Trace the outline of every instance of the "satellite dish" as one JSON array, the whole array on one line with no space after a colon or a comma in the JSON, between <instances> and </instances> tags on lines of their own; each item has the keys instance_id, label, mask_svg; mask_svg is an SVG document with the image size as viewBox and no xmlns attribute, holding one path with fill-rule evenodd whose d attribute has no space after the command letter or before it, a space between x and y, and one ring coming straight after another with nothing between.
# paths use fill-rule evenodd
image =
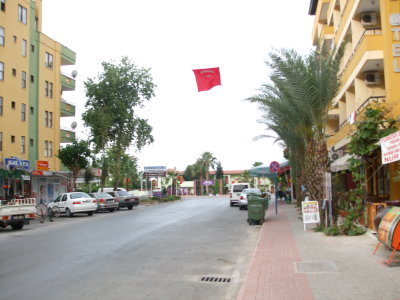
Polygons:
<instances>
[{"instance_id":1,"label":"satellite dish","mask_svg":"<svg viewBox=\"0 0 400 300\"><path fill-rule=\"evenodd\" d=\"M71 76L74 78L76 78L78 74L77 70L73 70L71 73Z\"/></svg>"},{"instance_id":2,"label":"satellite dish","mask_svg":"<svg viewBox=\"0 0 400 300\"><path fill-rule=\"evenodd\" d=\"M76 129L77 125L77 122L75 121L74 120L71 124L71 128L74 129Z\"/></svg>"}]
</instances>

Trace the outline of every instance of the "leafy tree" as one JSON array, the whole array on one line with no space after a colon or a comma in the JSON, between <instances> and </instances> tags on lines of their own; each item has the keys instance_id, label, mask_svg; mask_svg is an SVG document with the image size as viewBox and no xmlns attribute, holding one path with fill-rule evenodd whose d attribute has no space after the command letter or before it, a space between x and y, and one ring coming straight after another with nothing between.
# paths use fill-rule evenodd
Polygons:
<instances>
[{"instance_id":1,"label":"leafy tree","mask_svg":"<svg viewBox=\"0 0 400 300\"><path fill-rule=\"evenodd\" d=\"M212 154L211 152L203 152L201 156L198 162L199 162L199 166L203 173L204 171L206 178L207 181L209 178L209 172L210 166L213 170L215 168L216 160L216 159ZM206 194L208 194L208 186L206 186Z\"/></svg>"},{"instance_id":2,"label":"leafy tree","mask_svg":"<svg viewBox=\"0 0 400 300\"><path fill-rule=\"evenodd\" d=\"M261 166L262 164L262 162L254 162L252 166L255 167Z\"/></svg>"},{"instance_id":3,"label":"leafy tree","mask_svg":"<svg viewBox=\"0 0 400 300\"><path fill-rule=\"evenodd\" d=\"M91 156L91 152L89 148L88 142L82 140L78 141L74 140L72 144L69 144L63 148L59 150L57 157L61 160L62 164L69 169L72 173L74 191L76 187L76 181L78 173L81 169L86 169L89 165Z\"/></svg>"},{"instance_id":4,"label":"leafy tree","mask_svg":"<svg viewBox=\"0 0 400 300\"><path fill-rule=\"evenodd\" d=\"M176 185L177 185L179 181L178 180L178 173L173 171L169 171L168 173L167 171L167 175L164 179L163 177L163 183L165 187L171 186L171 195L175 194L177 193L176 189ZM174 191L175 189L175 193Z\"/></svg>"},{"instance_id":5,"label":"leafy tree","mask_svg":"<svg viewBox=\"0 0 400 300\"><path fill-rule=\"evenodd\" d=\"M145 119L138 117L135 112L136 107L142 108L145 101L150 100L154 95L154 91L155 85L153 84L149 69L139 68L126 57L122 57L121 61L117 64L104 62L102 63L103 71L96 79L89 79L84 82L87 99L85 106L86 110L82 116L85 125L89 127L92 136L96 151L99 151L108 145L112 147L115 154L115 159L113 168L114 188L116 189L121 179L120 165L123 155L128 147L132 145L139 150L144 146L153 142L154 140L151 134L152 128Z\"/></svg>"},{"instance_id":6,"label":"leafy tree","mask_svg":"<svg viewBox=\"0 0 400 300\"><path fill-rule=\"evenodd\" d=\"M219 160L216 164L216 179L221 179L223 180L224 178L224 174L222 166L220 161Z\"/></svg>"}]
</instances>

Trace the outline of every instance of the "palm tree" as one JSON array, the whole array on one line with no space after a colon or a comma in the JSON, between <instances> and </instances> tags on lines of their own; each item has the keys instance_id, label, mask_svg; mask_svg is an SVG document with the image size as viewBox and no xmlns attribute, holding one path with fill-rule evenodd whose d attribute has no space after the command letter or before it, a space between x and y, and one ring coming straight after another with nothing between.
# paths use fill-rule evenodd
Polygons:
<instances>
[{"instance_id":1,"label":"palm tree","mask_svg":"<svg viewBox=\"0 0 400 300\"><path fill-rule=\"evenodd\" d=\"M324 175L327 168L327 156L325 126L328 112L331 107L331 102L338 90L340 82L337 76L343 52L343 46L337 51L330 52L323 46L319 46L307 56L302 57L293 50L283 50L279 52L270 54L271 61L269 65L273 71L271 78L272 84L262 86L260 94L246 100L259 104L264 114L261 122L265 124L268 130L274 131L277 135L276 140L282 142L289 150L289 158L298 172L296 176L299 182L305 182L311 200L322 201L324 188ZM271 135L263 135L259 137L271 137Z\"/></svg>"},{"instance_id":2,"label":"palm tree","mask_svg":"<svg viewBox=\"0 0 400 300\"><path fill-rule=\"evenodd\" d=\"M215 165L217 161L217 160L213 155L211 152L204 152L199 160L200 168L205 175L207 181L209 178L209 171L210 167L213 169L215 169ZM208 184L206 187L206 194L208 194Z\"/></svg>"},{"instance_id":3,"label":"palm tree","mask_svg":"<svg viewBox=\"0 0 400 300\"><path fill-rule=\"evenodd\" d=\"M168 171L167 174L166 178L164 178L164 184L168 187L170 184L171 186L171 195L173 195L174 194L173 192L174 188L177 184L179 181L177 180L178 174L176 171ZM177 191L175 188L175 193L175 195Z\"/></svg>"}]
</instances>

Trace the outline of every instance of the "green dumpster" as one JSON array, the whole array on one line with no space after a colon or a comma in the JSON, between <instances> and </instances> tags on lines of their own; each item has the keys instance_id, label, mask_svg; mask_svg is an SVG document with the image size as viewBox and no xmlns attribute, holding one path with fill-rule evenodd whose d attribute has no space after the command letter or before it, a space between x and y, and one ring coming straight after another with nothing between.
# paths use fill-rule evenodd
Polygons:
<instances>
[{"instance_id":1,"label":"green dumpster","mask_svg":"<svg viewBox=\"0 0 400 300\"><path fill-rule=\"evenodd\" d=\"M255 223L261 224L264 222L265 216L265 212L267 203L266 199L262 198L258 196L249 195L247 196L248 204L247 203L248 211L248 217L247 222L251 225Z\"/></svg>"}]
</instances>

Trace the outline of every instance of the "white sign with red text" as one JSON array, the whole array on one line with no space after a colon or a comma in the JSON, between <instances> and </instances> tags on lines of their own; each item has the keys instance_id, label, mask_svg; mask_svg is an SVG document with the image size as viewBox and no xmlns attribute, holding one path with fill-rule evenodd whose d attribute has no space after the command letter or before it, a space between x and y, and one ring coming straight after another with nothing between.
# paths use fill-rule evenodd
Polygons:
<instances>
[{"instance_id":1,"label":"white sign with red text","mask_svg":"<svg viewBox=\"0 0 400 300\"><path fill-rule=\"evenodd\" d=\"M381 145L382 159L382 164L386 164L394 162L400 160L400 131L398 131L381 139L380 141Z\"/></svg>"}]
</instances>

